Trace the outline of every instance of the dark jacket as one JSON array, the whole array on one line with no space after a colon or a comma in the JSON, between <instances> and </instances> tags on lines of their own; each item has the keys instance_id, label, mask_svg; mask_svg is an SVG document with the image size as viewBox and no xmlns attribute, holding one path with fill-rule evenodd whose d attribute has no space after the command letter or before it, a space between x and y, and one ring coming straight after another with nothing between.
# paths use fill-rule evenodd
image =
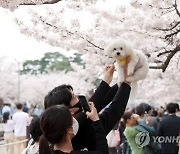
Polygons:
<instances>
[{"instance_id":1,"label":"dark jacket","mask_svg":"<svg viewBox=\"0 0 180 154\"><path fill-rule=\"evenodd\" d=\"M95 92L95 93L90 100L90 101L94 102L98 112L101 111L112 99L112 103L109 106L109 107L104 110L99 116L105 131L106 136L115 125L120 119L124 112L127 104L130 92L130 86L124 82L120 87L119 89L117 85L111 87L106 83L103 80L100 85ZM73 139L72 141L74 150L78 150L86 148L89 150L95 150L95 144L96 142L93 129L91 125L92 121L88 119L86 115L82 112L76 116L76 118L79 124L79 130L77 134Z\"/></svg>"},{"instance_id":2,"label":"dark jacket","mask_svg":"<svg viewBox=\"0 0 180 154\"><path fill-rule=\"evenodd\" d=\"M83 153L84 154L84 153L89 154L106 154L110 153L108 151L108 147L106 138L105 134L104 129L100 120L96 121L91 123L93 124L91 125L94 131L95 137L95 145L96 149L95 147L94 151L80 151L74 150L69 153L71 154L79 154ZM59 150L54 150L50 153L55 154L67 154Z\"/></svg>"},{"instance_id":3,"label":"dark jacket","mask_svg":"<svg viewBox=\"0 0 180 154\"><path fill-rule=\"evenodd\" d=\"M175 115L168 115L167 117L163 118L161 122L159 123L158 130L158 136L171 137L171 140L173 136L173 138L177 138L179 136L180 130L180 117L178 117L174 114ZM176 142L172 143L162 143L161 146L161 153L166 154L178 154L178 148L179 150L178 146L177 139Z\"/></svg>"}]
</instances>

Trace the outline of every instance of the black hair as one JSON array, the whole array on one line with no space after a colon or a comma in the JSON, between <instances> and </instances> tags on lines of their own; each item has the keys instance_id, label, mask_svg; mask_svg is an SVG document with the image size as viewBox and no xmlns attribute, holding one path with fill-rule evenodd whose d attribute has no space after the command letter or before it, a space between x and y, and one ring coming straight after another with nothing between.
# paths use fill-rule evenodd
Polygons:
<instances>
[{"instance_id":1,"label":"black hair","mask_svg":"<svg viewBox=\"0 0 180 154\"><path fill-rule=\"evenodd\" d=\"M152 116L153 116L157 117L158 115L158 111L157 110L153 110L152 112Z\"/></svg>"},{"instance_id":2,"label":"black hair","mask_svg":"<svg viewBox=\"0 0 180 154\"><path fill-rule=\"evenodd\" d=\"M23 104L20 103L16 104L16 108L20 110L21 108L22 110L22 105Z\"/></svg>"},{"instance_id":3,"label":"black hair","mask_svg":"<svg viewBox=\"0 0 180 154\"><path fill-rule=\"evenodd\" d=\"M146 113L148 113L152 108L149 104L145 103L141 103L143 106Z\"/></svg>"},{"instance_id":4,"label":"black hair","mask_svg":"<svg viewBox=\"0 0 180 154\"><path fill-rule=\"evenodd\" d=\"M135 113L139 115L139 116L143 116L145 113L144 107L143 104L139 104L135 109Z\"/></svg>"},{"instance_id":5,"label":"black hair","mask_svg":"<svg viewBox=\"0 0 180 154\"><path fill-rule=\"evenodd\" d=\"M7 123L7 121L9 118L10 113L8 112L4 112L3 115L3 123Z\"/></svg>"},{"instance_id":6,"label":"black hair","mask_svg":"<svg viewBox=\"0 0 180 154\"><path fill-rule=\"evenodd\" d=\"M174 103L176 110L179 111L180 109L179 108L179 104L178 103Z\"/></svg>"},{"instance_id":7,"label":"black hair","mask_svg":"<svg viewBox=\"0 0 180 154\"><path fill-rule=\"evenodd\" d=\"M71 127L73 122L72 120L72 116L69 110L66 106L62 105L57 105L49 108L43 113L40 121L41 129L43 133L43 135L41 139L40 138L40 143L39 154L49 153L47 152L50 151L50 148L47 143L55 144L59 143L63 140L66 135L67 131L67 129ZM46 140L48 141L45 141Z\"/></svg>"},{"instance_id":8,"label":"black hair","mask_svg":"<svg viewBox=\"0 0 180 154\"><path fill-rule=\"evenodd\" d=\"M170 114L173 113L173 115L176 111L176 107L174 103L171 103L167 104L166 108L167 110Z\"/></svg>"},{"instance_id":9,"label":"black hair","mask_svg":"<svg viewBox=\"0 0 180 154\"><path fill-rule=\"evenodd\" d=\"M72 94L70 90L74 90L73 89L71 85L67 85L63 84L64 85L61 85L57 87L56 87L52 90L45 96L44 103L44 108L46 109L50 107L55 105L59 105L63 104L69 107L70 107L70 102L72 98Z\"/></svg>"},{"instance_id":10,"label":"black hair","mask_svg":"<svg viewBox=\"0 0 180 154\"><path fill-rule=\"evenodd\" d=\"M42 134L42 132L40 126L40 118L38 117L34 117L32 120L30 125L29 128L31 136L35 142L38 142L40 138L40 137Z\"/></svg>"}]
</instances>

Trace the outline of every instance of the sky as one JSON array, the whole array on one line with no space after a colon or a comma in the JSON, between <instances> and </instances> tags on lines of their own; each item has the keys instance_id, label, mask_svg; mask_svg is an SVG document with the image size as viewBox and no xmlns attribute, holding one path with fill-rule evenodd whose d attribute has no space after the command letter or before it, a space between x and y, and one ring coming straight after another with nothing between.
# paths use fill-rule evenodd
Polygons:
<instances>
[{"instance_id":1,"label":"sky","mask_svg":"<svg viewBox=\"0 0 180 154\"><path fill-rule=\"evenodd\" d=\"M1 18L0 16L1 23L0 26L0 57L7 57L15 59L19 61L23 61L29 59L37 59L42 57L45 52L51 52L60 50L60 48L54 47L51 46L46 43L42 42L39 42L33 38L25 36L26 35L21 34L18 27L13 20L11 13L7 12L9 11L1 8L0 9Z\"/></svg>"}]
</instances>

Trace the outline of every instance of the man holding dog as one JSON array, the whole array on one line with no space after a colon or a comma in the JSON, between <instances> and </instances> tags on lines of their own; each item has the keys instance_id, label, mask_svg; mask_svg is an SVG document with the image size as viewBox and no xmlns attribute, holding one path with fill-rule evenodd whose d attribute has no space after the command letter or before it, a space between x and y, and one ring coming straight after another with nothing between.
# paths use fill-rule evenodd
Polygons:
<instances>
[{"instance_id":1,"label":"man holding dog","mask_svg":"<svg viewBox=\"0 0 180 154\"><path fill-rule=\"evenodd\" d=\"M116 84L114 86L110 87L109 85L112 80L114 71L115 69L114 65L110 65L105 67L104 73L104 77L99 86L89 101L94 102L97 112L100 112L104 107L110 103L110 105L106 108L104 110L99 116L105 130L106 134L107 135L112 129L122 116L125 110L128 101L131 88L130 87L129 83L122 83L120 87ZM62 85L55 88L50 92L48 94L45 98L44 103L45 109L55 105L58 105L63 104L69 107L69 109L75 118L77 119L79 126L77 126L78 131L76 135L72 140L73 146L74 149L79 150L86 148L89 150L95 150L95 140L94 133L93 129L91 125L92 122L89 120L84 112L82 112L82 108L77 97L73 93L73 89L71 86L67 85Z\"/></svg>"}]
</instances>

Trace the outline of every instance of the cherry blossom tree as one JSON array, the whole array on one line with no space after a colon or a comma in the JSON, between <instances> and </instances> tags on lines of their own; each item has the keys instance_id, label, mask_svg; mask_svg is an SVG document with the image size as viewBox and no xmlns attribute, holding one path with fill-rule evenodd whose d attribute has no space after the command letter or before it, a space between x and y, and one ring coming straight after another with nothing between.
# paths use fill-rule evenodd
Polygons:
<instances>
[{"instance_id":1,"label":"cherry blossom tree","mask_svg":"<svg viewBox=\"0 0 180 154\"><path fill-rule=\"evenodd\" d=\"M50 5L55 4L63 0L18 0L14 1L10 0L1 0L0 2L0 6L4 8L7 8L13 11L18 8L18 7L24 5L22 6L35 5L48 5L46 4ZM95 1L97 0L88 0L88 2L85 0L77 0L71 1L73 0L69 1L69 3L78 2L80 5L83 1L85 4L89 4L94 2Z\"/></svg>"},{"instance_id":2,"label":"cherry blossom tree","mask_svg":"<svg viewBox=\"0 0 180 154\"><path fill-rule=\"evenodd\" d=\"M58 3L57 7L39 7L45 11L42 13L38 13L35 8L31 10L31 24L26 24L20 20L17 20L17 24L21 27L21 32L34 37L39 40L45 41L52 45L68 49L73 49L88 55L96 54L98 60L101 64L108 60L102 55L104 55L103 51L105 46L113 39L120 37L127 40L136 48L150 56L149 61L155 63L149 68L158 69L165 71L170 61L174 55L178 53L180 49L179 44L179 20L180 16L179 9L179 2L175 0L173 1L164 0L157 2L155 0L143 1L137 0L139 1L132 1L130 6L124 8L119 1L117 6L111 10L104 8L105 2L98 1L90 5L85 5L76 1L73 4L68 1L63 1ZM82 26L83 20L88 17L91 22L85 21L90 23L86 28ZM68 20L67 13L72 15ZM83 19L80 14L85 14Z\"/></svg>"},{"instance_id":3,"label":"cherry blossom tree","mask_svg":"<svg viewBox=\"0 0 180 154\"><path fill-rule=\"evenodd\" d=\"M79 78L79 76L77 76L77 73L71 72L70 72L66 74L65 72L62 72L58 73L52 73L44 75L35 75L37 76L31 75L23 75L21 78L21 101L23 101L27 100L33 104L42 103L43 103L44 98L50 90L59 85L64 84L69 84L73 86L75 94L79 94L82 93L88 96L90 91L95 88L92 84L88 83L83 79L85 78Z\"/></svg>"},{"instance_id":4,"label":"cherry blossom tree","mask_svg":"<svg viewBox=\"0 0 180 154\"><path fill-rule=\"evenodd\" d=\"M50 4L54 4L62 0L19 0L15 1L9 0L1 0L0 2L0 6L4 8L7 8L12 10L16 9L21 5L35 5Z\"/></svg>"},{"instance_id":5,"label":"cherry blossom tree","mask_svg":"<svg viewBox=\"0 0 180 154\"><path fill-rule=\"evenodd\" d=\"M84 70L78 66L74 66L86 80L88 83L93 84L97 77L101 74L103 66L111 60L104 55L104 49L108 43L112 40L120 37L128 41L135 48L145 53L148 57L150 68L155 70L150 71L148 78L140 83L141 86L140 91L146 93L146 97L147 101L152 101L159 100L166 101L180 100L180 85L177 81L179 76L180 36L180 31L179 27L180 23L180 1L174 0L160 0L162 1L150 0L146 1L140 0L132 0L128 6L123 6L120 1L112 1L116 2L116 6L110 7L112 3L111 1L89 1L78 0L74 1L60 1L52 5L28 5L29 11L27 13L26 20L24 20L22 16L17 16L16 22L20 27L20 31L28 36L31 36L38 40L44 41L51 45L63 48L70 51L73 49L84 54L83 59L86 65ZM18 4L24 4L14 11L15 15L20 9L24 9L29 3L20 3ZM47 3L47 1L37 1L33 4L40 4ZM139 99L145 96L139 95ZM167 92L163 90L168 89Z\"/></svg>"},{"instance_id":6,"label":"cherry blossom tree","mask_svg":"<svg viewBox=\"0 0 180 154\"><path fill-rule=\"evenodd\" d=\"M167 0L158 1L158 2L154 0L148 1L135 1L135 0L131 2L132 6L136 9L141 9L143 12L141 18L143 18L142 23L140 20L140 28L144 29L144 34L148 35L153 38L156 42L156 44L154 41L154 43L151 50L156 53L157 57L155 61L156 62L160 63L159 65L150 67L151 68L158 69L162 69L163 73L165 71L174 55L180 52L180 31L179 27L180 23L180 1L174 0L169 1ZM159 41L161 41L164 43L159 43ZM148 39L149 41L149 36Z\"/></svg>"},{"instance_id":7,"label":"cherry blossom tree","mask_svg":"<svg viewBox=\"0 0 180 154\"><path fill-rule=\"evenodd\" d=\"M50 90L59 85L64 84L70 84L73 86L75 94L83 93L84 94L88 96L91 90L95 88L94 85L86 81L86 79L83 74L85 73L85 69L83 73L83 71L78 72L71 72L65 73L65 71L60 72L58 73L54 73L34 75L29 74L20 76L20 102L25 102L27 101L33 104L41 103L42 105L45 96ZM2 97L5 101L6 102L14 98L14 102L15 104L18 100L18 74L17 61L15 61L11 59L3 57L1 57L0 60L0 81L1 85L0 92L0 97Z\"/></svg>"},{"instance_id":8,"label":"cherry blossom tree","mask_svg":"<svg viewBox=\"0 0 180 154\"><path fill-rule=\"evenodd\" d=\"M179 81L180 76L180 72L178 72L176 67L178 60L174 60L176 61L170 62L174 64L171 64L167 69L165 73L159 70L150 70L149 75L146 79L140 82L139 85L137 97L137 103L144 102L150 102L151 105L155 106L160 105L164 105L165 103L174 102L180 102L180 97L179 93L180 89L180 79Z\"/></svg>"},{"instance_id":9,"label":"cherry blossom tree","mask_svg":"<svg viewBox=\"0 0 180 154\"><path fill-rule=\"evenodd\" d=\"M0 57L0 84L1 82L0 91L0 97L5 98L5 100L9 98L16 97L17 99L17 94L18 76L16 70L17 70L17 66L16 63L10 62L11 61L6 58L8 57Z\"/></svg>"}]
</instances>

